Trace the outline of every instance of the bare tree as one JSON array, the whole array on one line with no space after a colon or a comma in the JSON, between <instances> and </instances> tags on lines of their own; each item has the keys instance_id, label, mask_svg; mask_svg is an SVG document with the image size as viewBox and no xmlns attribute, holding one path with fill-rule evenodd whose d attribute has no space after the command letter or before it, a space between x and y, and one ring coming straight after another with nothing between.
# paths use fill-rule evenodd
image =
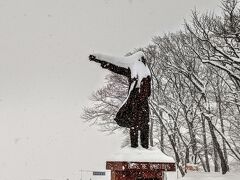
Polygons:
<instances>
[{"instance_id":1,"label":"bare tree","mask_svg":"<svg viewBox=\"0 0 240 180\"><path fill-rule=\"evenodd\" d=\"M210 171L210 163L213 162L215 166L215 172L221 170L224 175L229 169L228 158L231 156L240 161L240 89L240 11L235 0L226 0L222 2L222 15L206 14L200 15L194 10L191 23L186 23L184 31L154 37L150 45L141 49L145 54L152 76L152 95L150 99L150 145L157 146L163 151L174 156L178 167L183 176L186 172L186 164L191 163L202 166L205 171ZM83 118L92 123L101 126L102 130L107 131L113 131L120 128L116 124L113 119L120 105L124 100L127 94L127 80L120 76L113 74L109 74L106 79L106 86L94 93L91 98L93 104L84 109ZM123 143L126 145L128 140Z\"/></svg>"}]
</instances>

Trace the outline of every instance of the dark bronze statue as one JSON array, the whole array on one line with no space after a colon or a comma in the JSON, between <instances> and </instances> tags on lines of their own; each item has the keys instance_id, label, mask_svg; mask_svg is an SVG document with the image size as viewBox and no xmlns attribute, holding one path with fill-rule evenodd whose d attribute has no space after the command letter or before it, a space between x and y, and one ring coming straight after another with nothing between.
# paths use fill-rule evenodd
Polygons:
<instances>
[{"instance_id":1,"label":"dark bronze statue","mask_svg":"<svg viewBox=\"0 0 240 180\"><path fill-rule=\"evenodd\" d=\"M124 76L128 78L129 85L128 92L128 97L117 113L114 120L116 121L119 126L124 127L130 128L130 133L131 147L138 148L138 131L140 131L140 138L142 147L148 149L149 143L149 111L148 98L151 93L151 79L150 74L145 77L142 77L142 79L138 79L138 77L131 77L131 68L122 67L109 62L104 60L103 58L99 58L95 55L90 55L89 58L90 61L93 61L101 64L101 67L109 70L113 72ZM143 66L148 69L146 63L144 56L141 56L138 60L141 66Z\"/></svg>"}]
</instances>

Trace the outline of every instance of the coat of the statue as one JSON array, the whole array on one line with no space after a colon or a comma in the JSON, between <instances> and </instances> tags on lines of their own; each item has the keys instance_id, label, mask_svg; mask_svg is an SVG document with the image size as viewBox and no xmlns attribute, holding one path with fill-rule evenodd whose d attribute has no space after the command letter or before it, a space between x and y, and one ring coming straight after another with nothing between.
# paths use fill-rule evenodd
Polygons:
<instances>
[{"instance_id":1,"label":"coat of the statue","mask_svg":"<svg viewBox=\"0 0 240 180\"><path fill-rule=\"evenodd\" d=\"M142 127L147 123L149 122L149 111L148 98L150 95L150 90L151 92L150 86L150 82L151 80L149 76L147 78L143 78L141 83L140 88L138 88L134 87L131 91L126 101L119 110L117 114L116 115L115 120L117 124L123 127L127 127L129 127L127 128L139 126L137 127ZM131 82L134 83L136 82Z\"/></svg>"},{"instance_id":2,"label":"coat of the statue","mask_svg":"<svg viewBox=\"0 0 240 180\"><path fill-rule=\"evenodd\" d=\"M128 69L116 66L110 63L101 62L102 66L102 67L108 69L113 72L123 75L127 77L129 82L128 95L127 99L126 100L119 110L116 115L115 120L119 126L130 128L133 127L144 127L144 125L148 124L149 120L149 112L148 97L150 96L151 92L151 80L150 76L144 77L146 78L141 79L140 86L139 88L137 85L139 80L136 78L131 78L131 72L129 68Z\"/></svg>"}]
</instances>

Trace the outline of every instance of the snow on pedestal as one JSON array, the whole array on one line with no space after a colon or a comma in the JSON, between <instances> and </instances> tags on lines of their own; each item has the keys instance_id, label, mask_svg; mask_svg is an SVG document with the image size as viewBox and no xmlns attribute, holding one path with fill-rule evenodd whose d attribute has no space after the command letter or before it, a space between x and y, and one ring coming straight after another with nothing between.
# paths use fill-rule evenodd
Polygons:
<instances>
[{"instance_id":1,"label":"snow on pedestal","mask_svg":"<svg viewBox=\"0 0 240 180\"><path fill-rule=\"evenodd\" d=\"M149 147L149 149L142 148L141 146L137 148L133 148L129 146L122 148L121 150L113 154L111 158L110 156L111 161L118 161L137 162L154 162L171 163L175 163L174 159L172 157L168 156L165 154L159 149L155 147Z\"/></svg>"},{"instance_id":2,"label":"snow on pedestal","mask_svg":"<svg viewBox=\"0 0 240 180\"><path fill-rule=\"evenodd\" d=\"M149 178L153 178L157 180L162 180L163 178L163 172L166 171L176 171L175 162L173 158L166 155L157 148L152 148L147 149L140 147L136 148L126 147L115 153L114 153L110 159L106 163L106 168L111 170L111 179L114 180L130 180Z\"/></svg>"}]
</instances>

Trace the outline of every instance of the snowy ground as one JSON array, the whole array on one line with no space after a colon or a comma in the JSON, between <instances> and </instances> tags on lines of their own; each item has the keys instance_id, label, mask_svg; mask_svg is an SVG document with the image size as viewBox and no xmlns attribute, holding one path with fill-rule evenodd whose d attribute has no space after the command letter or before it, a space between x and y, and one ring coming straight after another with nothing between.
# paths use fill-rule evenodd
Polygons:
<instances>
[{"instance_id":1,"label":"snowy ground","mask_svg":"<svg viewBox=\"0 0 240 180\"><path fill-rule=\"evenodd\" d=\"M92 171L84 170L81 172L77 173L74 175L68 176L68 177L61 180L110 180L111 178L111 172L108 170L104 170L100 172L105 172L105 175L93 175L93 172Z\"/></svg>"},{"instance_id":2,"label":"snowy ground","mask_svg":"<svg viewBox=\"0 0 240 180\"><path fill-rule=\"evenodd\" d=\"M222 173L218 173L210 172L212 173L200 172L189 172L185 177L180 179L181 180L239 180L240 178L240 173L228 173L225 175L220 174Z\"/></svg>"},{"instance_id":3,"label":"snowy ground","mask_svg":"<svg viewBox=\"0 0 240 180\"><path fill-rule=\"evenodd\" d=\"M164 180L239 180L240 178L240 173L227 173L226 175L222 175L221 173L210 172L212 173L200 172L188 172L185 177L181 178L179 173L178 175L174 172L167 172L167 177L164 178ZM63 180L110 180L110 171L106 171L106 175L104 176L93 176L92 172L84 171L83 171L81 175L80 173L67 178Z\"/></svg>"}]
</instances>

